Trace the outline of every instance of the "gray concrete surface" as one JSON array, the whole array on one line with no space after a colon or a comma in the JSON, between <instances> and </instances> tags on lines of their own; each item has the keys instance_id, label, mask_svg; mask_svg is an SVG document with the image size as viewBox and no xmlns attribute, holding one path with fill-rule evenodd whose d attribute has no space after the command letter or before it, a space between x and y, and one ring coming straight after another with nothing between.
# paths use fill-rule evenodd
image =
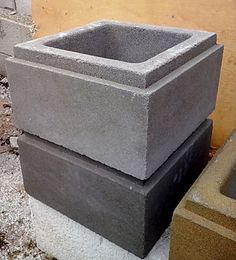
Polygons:
<instances>
[{"instance_id":1,"label":"gray concrete surface","mask_svg":"<svg viewBox=\"0 0 236 260\"><path fill-rule=\"evenodd\" d=\"M64 260L66 259L73 260L140 260L140 258L117 246L111 242L74 221L48 206L31 197L30 202L33 219L33 224L36 235L37 244L44 251L54 255L59 260ZM168 260L169 242L169 230L168 228L156 244L145 260Z\"/></svg>"},{"instance_id":2,"label":"gray concrete surface","mask_svg":"<svg viewBox=\"0 0 236 260\"><path fill-rule=\"evenodd\" d=\"M32 14L31 5L32 0L1 0L0 3L0 8L4 8L14 10L18 11L16 12L22 14L30 15Z\"/></svg>"},{"instance_id":3,"label":"gray concrete surface","mask_svg":"<svg viewBox=\"0 0 236 260\"><path fill-rule=\"evenodd\" d=\"M26 134L19 138L20 156L25 188L30 195L64 214L125 249L140 257L145 257L171 221L172 214L176 206L207 163L212 129L212 124L211 120L206 120L178 149L148 181L143 182L104 165L96 162L36 137Z\"/></svg>"},{"instance_id":4,"label":"gray concrete surface","mask_svg":"<svg viewBox=\"0 0 236 260\"><path fill-rule=\"evenodd\" d=\"M149 87L145 89L120 84L102 79L80 74L74 72L23 60L24 59L38 60L42 59L39 45L34 41L31 47L29 43L18 46L15 53L18 58L8 59L7 66L13 101L13 106L18 127L30 133L79 153L142 180L150 177L164 162L208 116L213 110L215 106L222 54L222 46L215 45L183 65ZM74 69L73 59L64 60L54 52L55 48L42 46L49 57L52 53L52 65L63 67L66 63L67 69ZM63 50L66 55L75 56L76 53Z\"/></svg>"},{"instance_id":5,"label":"gray concrete surface","mask_svg":"<svg viewBox=\"0 0 236 260\"><path fill-rule=\"evenodd\" d=\"M31 18L27 16L23 16L19 14L11 15L11 13L9 10L5 10L1 8L0 9L0 52L7 55L13 56L13 48L17 43L21 43L32 39L32 23Z\"/></svg>"},{"instance_id":6,"label":"gray concrete surface","mask_svg":"<svg viewBox=\"0 0 236 260\"><path fill-rule=\"evenodd\" d=\"M216 44L216 34L207 32L199 31L187 30L176 28L136 24L113 21L101 21L86 25L80 28L46 37L29 42L17 45L14 52L16 58L31 61L88 75L139 88L146 88L159 80L171 72Z\"/></svg>"},{"instance_id":7,"label":"gray concrete surface","mask_svg":"<svg viewBox=\"0 0 236 260\"><path fill-rule=\"evenodd\" d=\"M1 0L0 3L0 8L8 8L14 10L15 7L14 0Z\"/></svg>"},{"instance_id":8,"label":"gray concrete surface","mask_svg":"<svg viewBox=\"0 0 236 260\"><path fill-rule=\"evenodd\" d=\"M16 2L17 12L22 14L31 15L32 13L32 0L16 0Z\"/></svg>"},{"instance_id":9,"label":"gray concrete surface","mask_svg":"<svg viewBox=\"0 0 236 260\"><path fill-rule=\"evenodd\" d=\"M7 58L11 56L4 54L0 52L0 75L6 76L5 60Z\"/></svg>"}]
</instances>

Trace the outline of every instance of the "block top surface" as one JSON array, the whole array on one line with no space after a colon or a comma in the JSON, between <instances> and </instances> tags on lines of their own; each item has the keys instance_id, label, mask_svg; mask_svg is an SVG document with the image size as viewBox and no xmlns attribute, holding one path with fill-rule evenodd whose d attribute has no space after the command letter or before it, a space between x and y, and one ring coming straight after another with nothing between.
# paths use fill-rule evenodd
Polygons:
<instances>
[{"instance_id":1,"label":"block top surface","mask_svg":"<svg viewBox=\"0 0 236 260\"><path fill-rule=\"evenodd\" d=\"M188 61L216 44L216 34L208 32L188 30L166 27L125 23L116 21L99 21L72 30L45 37L17 45L14 50L15 57L18 58L56 67L108 80L127 85L140 88L146 88Z\"/></svg>"}]
</instances>

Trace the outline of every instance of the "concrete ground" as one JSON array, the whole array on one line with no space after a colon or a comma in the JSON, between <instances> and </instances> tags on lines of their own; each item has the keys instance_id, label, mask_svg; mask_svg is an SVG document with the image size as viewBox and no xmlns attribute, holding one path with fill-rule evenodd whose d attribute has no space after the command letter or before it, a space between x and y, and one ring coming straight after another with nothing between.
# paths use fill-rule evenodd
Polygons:
<instances>
[{"instance_id":1,"label":"concrete ground","mask_svg":"<svg viewBox=\"0 0 236 260\"><path fill-rule=\"evenodd\" d=\"M18 151L16 143L16 138L21 132L17 130L14 123L14 119L12 115L11 103L7 81L4 77L0 77L0 260L26 259L28 260L35 259L40 260L53 259L37 248L32 228L29 205L28 204L28 196L24 190L23 181L20 167Z\"/></svg>"}]
</instances>

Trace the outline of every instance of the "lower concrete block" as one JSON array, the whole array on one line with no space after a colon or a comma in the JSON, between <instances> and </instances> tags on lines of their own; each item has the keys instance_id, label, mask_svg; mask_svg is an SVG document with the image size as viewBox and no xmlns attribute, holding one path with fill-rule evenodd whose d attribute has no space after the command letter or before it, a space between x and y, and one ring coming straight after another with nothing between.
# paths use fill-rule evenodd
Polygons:
<instances>
[{"instance_id":1,"label":"lower concrete block","mask_svg":"<svg viewBox=\"0 0 236 260\"><path fill-rule=\"evenodd\" d=\"M213 159L211 161L191 189L180 203L176 209L173 218L172 223L170 255L170 260L213 260L217 259L224 260L236 260L236 130Z\"/></svg>"},{"instance_id":2,"label":"lower concrete block","mask_svg":"<svg viewBox=\"0 0 236 260\"><path fill-rule=\"evenodd\" d=\"M5 59L9 57L8 55L1 53L0 54L0 75L6 76L5 60Z\"/></svg>"},{"instance_id":3,"label":"lower concrete block","mask_svg":"<svg viewBox=\"0 0 236 260\"><path fill-rule=\"evenodd\" d=\"M93 232L81 225L41 202L31 197L30 198L30 204L32 215L33 227L36 238L37 246L42 250L48 254L55 257L59 260L64 260L66 259L73 260L139 260L140 258L114 244L108 240ZM169 227L163 234L145 259L146 260L167 260L169 252Z\"/></svg>"},{"instance_id":4,"label":"lower concrete block","mask_svg":"<svg viewBox=\"0 0 236 260\"><path fill-rule=\"evenodd\" d=\"M28 134L22 136L19 140L20 156L25 188L30 195L113 242L119 246L140 257L145 257L171 221L172 212L182 197L194 181L206 164L208 159L208 150L211 136L212 124L211 120L206 120L153 175L149 180L142 181L80 155L71 151Z\"/></svg>"}]
</instances>

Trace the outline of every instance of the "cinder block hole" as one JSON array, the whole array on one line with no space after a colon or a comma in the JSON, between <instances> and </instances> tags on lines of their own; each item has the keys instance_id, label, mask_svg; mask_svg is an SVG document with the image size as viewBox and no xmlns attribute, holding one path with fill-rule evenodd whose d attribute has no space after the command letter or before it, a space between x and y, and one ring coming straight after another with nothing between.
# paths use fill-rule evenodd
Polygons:
<instances>
[{"instance_id":1,"label":"cinder block hole","mask_svg":"<svg viewBox=\"0 0 236 260\"><path fill-rule=\"evenodd\" d=\"M123 26L118 24L116 25L102 24L100 25L87 27L86 29L82 28L75 33L71 33L67 34L63 33L61 38L56 40L51 41L45 45L51 47L52 47L73 52L76 52L109 59L122 61L132 63L141 63L182 42L191 37L192 36L186 33L175 33L166 31L147 28L147 29L135 27Z\"/></svg>"}]
</instances>

